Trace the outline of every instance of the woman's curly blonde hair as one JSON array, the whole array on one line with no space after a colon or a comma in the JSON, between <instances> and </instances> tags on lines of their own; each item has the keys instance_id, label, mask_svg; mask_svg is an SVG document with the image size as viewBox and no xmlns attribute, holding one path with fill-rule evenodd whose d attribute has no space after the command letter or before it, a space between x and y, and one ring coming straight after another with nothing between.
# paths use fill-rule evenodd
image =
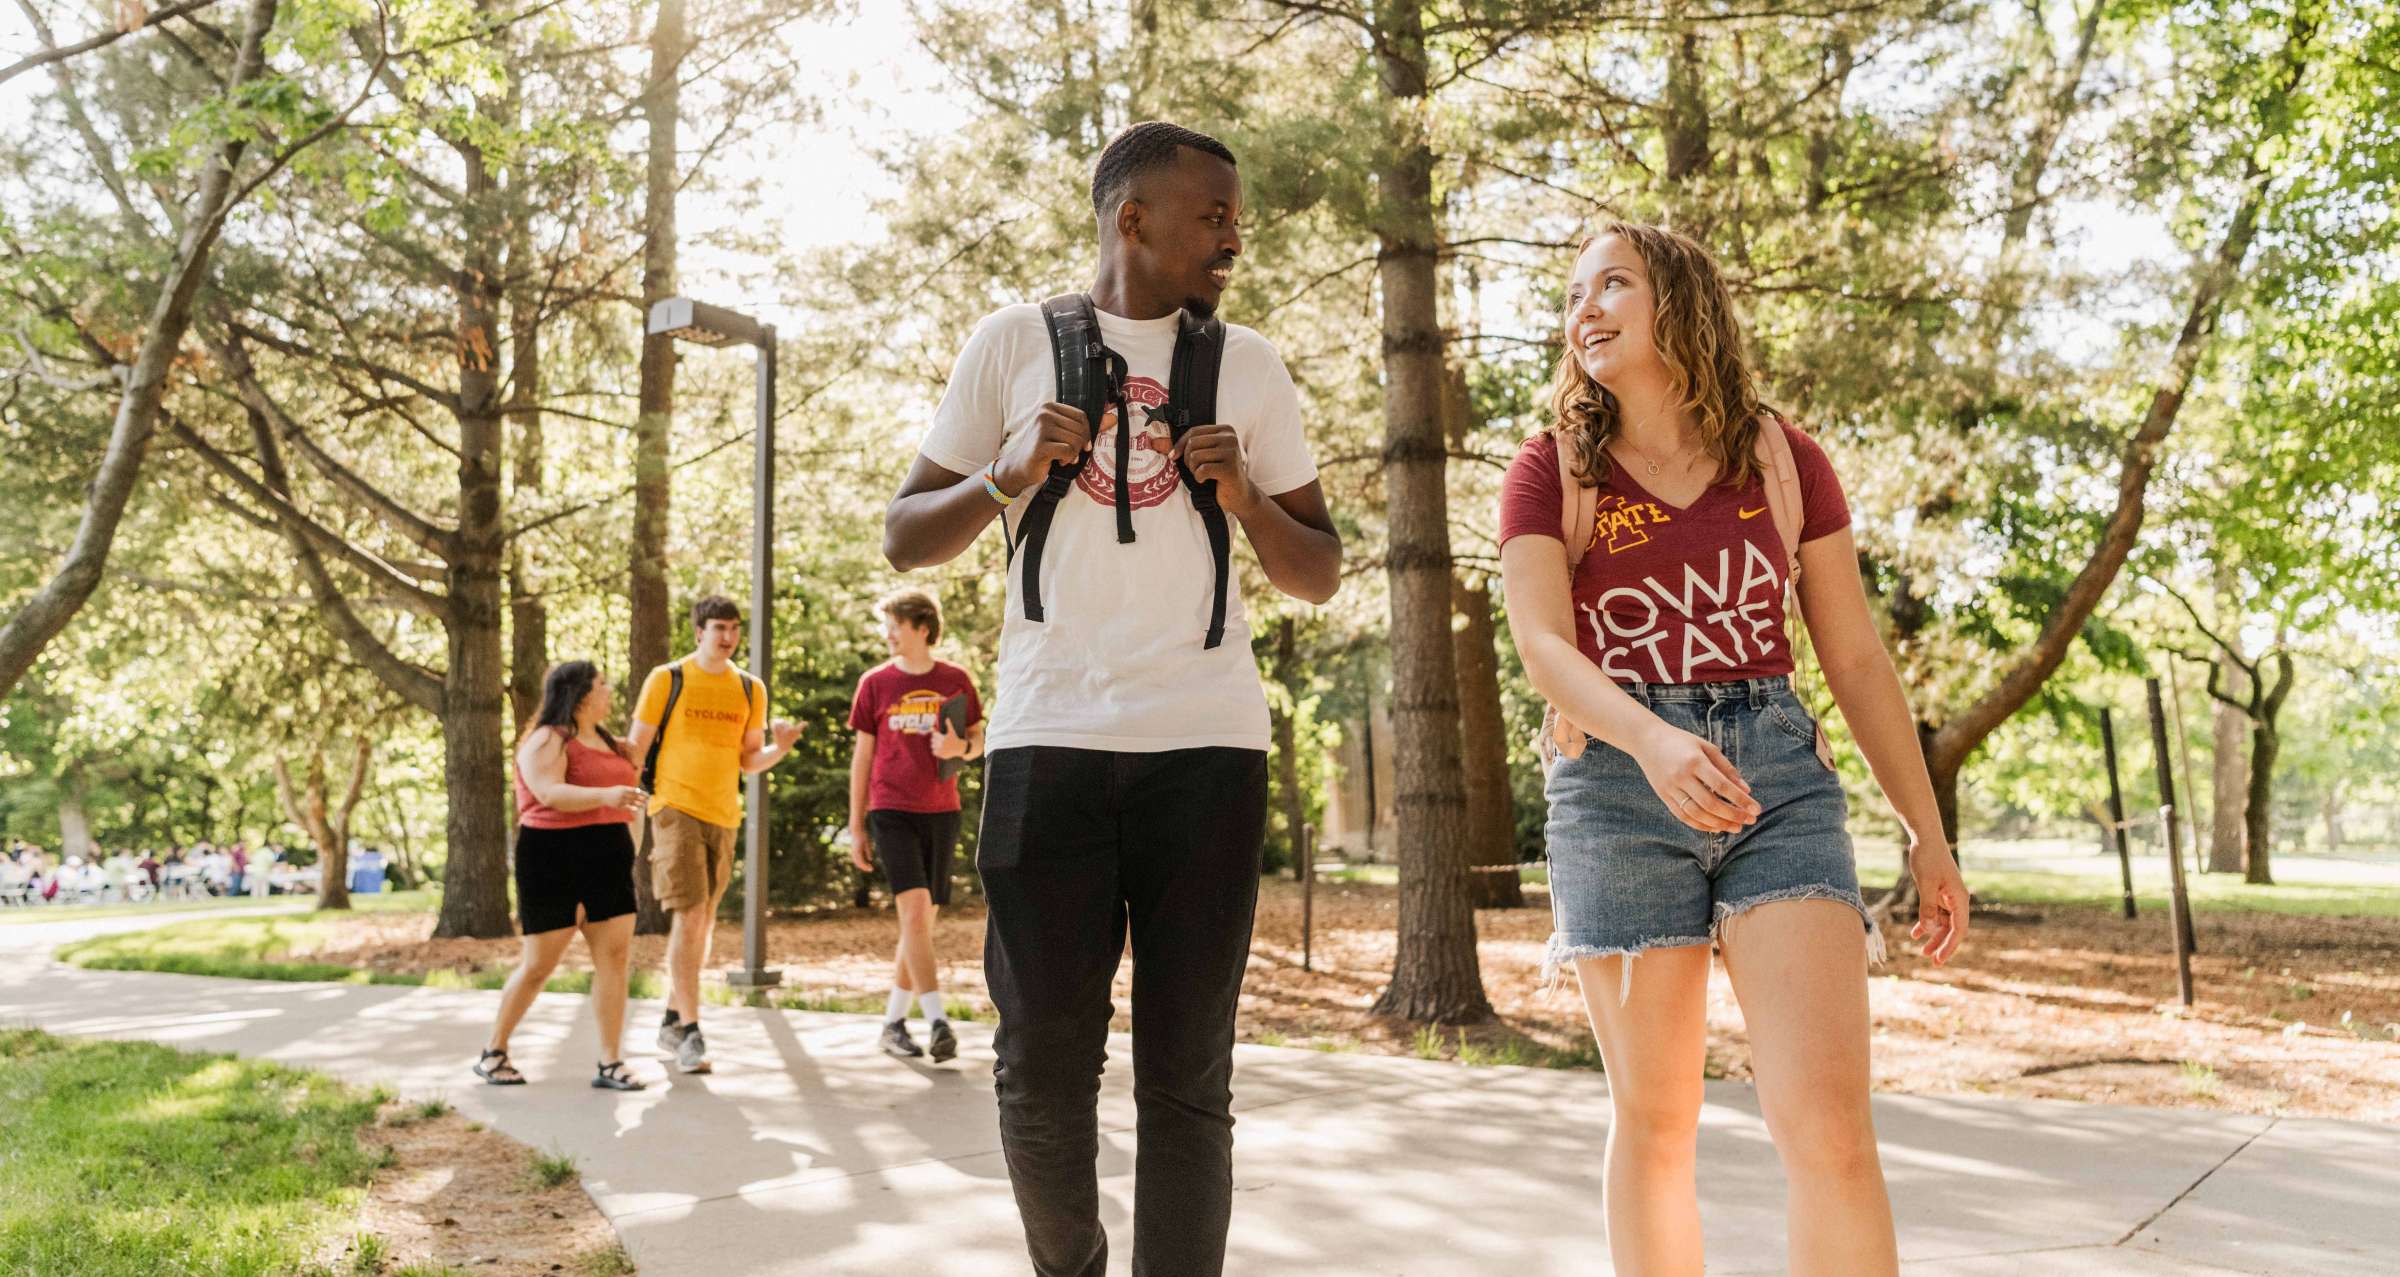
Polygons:
<instances>
[{"instance_id":1,"label":"woman's curly blonde hair","mask_svg":"<svg viewBox=\"0 0 2400 1277\"><path fill-rule=\"evenodd\" d=\"M1757 477L1756 440L1761 421L1775 412L1759 396L1755 376L1746 359L1741 323L1719 267L1707 249L1687 235L1654 225L1612 220L1577 246L1575 262L1596 239L1614 234L1628 243L1643 263L1654 298L1653 339L1670 375L1673 392L1694 417L1700 444L1716 464L1717 481L1744 484ZM1571 344L1562 349L1551 392L1553 430L1570 450L1575 473L1589 484L1604 479L1609 460L1606 448L1623 428L1618 400L1585 372Z\"/></svg>"}]
</instances>

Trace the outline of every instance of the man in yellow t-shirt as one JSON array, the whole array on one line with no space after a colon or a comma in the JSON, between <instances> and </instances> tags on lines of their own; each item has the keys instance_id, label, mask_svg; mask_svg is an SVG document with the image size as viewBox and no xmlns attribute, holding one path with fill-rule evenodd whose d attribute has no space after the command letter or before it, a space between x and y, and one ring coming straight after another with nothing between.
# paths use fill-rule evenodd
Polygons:
<instances>
[{"instance_id":1,"label":"man in yellow t-shirt","mask_svg":"<svg viewBox=\"0 0 2400 1277\"><path fill-rule=\"evenodd\" d=\"M667 954L670 993L658 1040L683 1072L696 1073L710 1070L699 1022L699 973L706 962L717 909L728 885L742 813L741 777L770 769L789 753L802 728L782 719L768 724L765 686L733 665L731 658L743 634L739 609L730 599L712 595L698 600L691 609L696 651L681 661L651 670L640 692L627 742L631 756L646 760L657 743L654 786L650 799L652 890L672 917ZM677 669L682 673L680 691L671 691Z\"/></svg>"}]
</instances>

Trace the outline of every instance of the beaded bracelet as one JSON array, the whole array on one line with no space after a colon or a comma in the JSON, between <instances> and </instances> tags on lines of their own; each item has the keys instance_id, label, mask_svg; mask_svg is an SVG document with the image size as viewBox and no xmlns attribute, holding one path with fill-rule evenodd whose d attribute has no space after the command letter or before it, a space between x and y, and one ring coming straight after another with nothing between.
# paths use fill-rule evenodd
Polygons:
<instances>
[{"instance_id":1,"label":"beaded bracelet","mask_svg":"<svg viewBox=\"0 0 2400 1277\"><path fill-rule=\"evenodd\" d=\"M997 502L1004 507L1012 505L1017 498L1007 494L998 486L991 468L987 467L986 471L982 473L982 480L987 493Z\"/></svg>"}]
</instances>

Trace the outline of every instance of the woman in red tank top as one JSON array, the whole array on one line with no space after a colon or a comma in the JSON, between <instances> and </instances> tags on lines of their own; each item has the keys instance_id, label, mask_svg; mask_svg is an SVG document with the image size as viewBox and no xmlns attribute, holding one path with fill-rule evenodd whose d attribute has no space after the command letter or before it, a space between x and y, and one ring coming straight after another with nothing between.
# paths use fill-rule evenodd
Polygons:
<instances>
[{"instance_id":1,"label":"woman in red tank top","mask_svg":"<svg viewBox=\"0 0 2400 1277\"><path fill-rule=\"evenodd\" d=\"M591 993L603 1054L590 1085L609 1090L642 1090L622 1065L620 1042L628 992L628 963L635 908L631 823L648 798L638 787L638 772L621 743L600 724L613 707L610 688L591 661L575 660L556 665L545 677L542 705L517 746L515 783L518 818L514 871L523 941L522 959L506 984L493 1035L473 1071L494 1085L518 1085L527 1080L508 1058L509 1037L579 931L585 938L594 967Z\"/></svg>"}]
</instances>

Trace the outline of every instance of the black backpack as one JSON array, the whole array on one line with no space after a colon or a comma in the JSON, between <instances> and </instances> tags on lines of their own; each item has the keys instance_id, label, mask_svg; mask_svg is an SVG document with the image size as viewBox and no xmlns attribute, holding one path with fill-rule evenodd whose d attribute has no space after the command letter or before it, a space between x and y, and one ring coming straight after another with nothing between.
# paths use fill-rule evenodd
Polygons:
<instances>
[{"instance_id":1,"label":"black backpack","mask_svg":"<svg viewBox=\"0 0 2400 1277\"><path fill-rule=\"evenodd\" d=\"M1130 414L1123 390L1128 368L1122 356L1106 347L1089 294L1071 292L1048 299L1040 305L1053 349L1058 402L1082 409L1095 434L1106 408L1116 407L1120 427L1116 444L1116 508L1119 543L1135 541L1126 474L1130 466ZM1195 425L1214 423L1224 340L1224 324L1215 318L1196 320L1187 312L1182 315L1163 416L1176 443ZM1043 483L1030 494L1009 552L1026 556L1023 578L1024 612L1029 621L1044 622L1039 583L1040 558L1055 508L1090 457L1071 463L1054 463ZM1180 457L1174 460L1182 484L1203 521L1215 563L1214 599L1204 646L1213 649L1222 643L1229 585L1230 530L1218 501L1215 481L1198 482Z\"/></svg>"},{"instance_id":2,"label":"black backpack","mask_svg":"<svg viewBox=\"0 0 2400 1277\"><path fill-rule=\"evenodd\" d=\"M679 660L667 666L670 677L670 688L659 722L642 764L639 782L642 792L654 794L657 764L667 730L684 684L683 660ZM746 707L755 706L752 676L741 670L734 669L744 694Z\"/></svg>"}]
</instances>

